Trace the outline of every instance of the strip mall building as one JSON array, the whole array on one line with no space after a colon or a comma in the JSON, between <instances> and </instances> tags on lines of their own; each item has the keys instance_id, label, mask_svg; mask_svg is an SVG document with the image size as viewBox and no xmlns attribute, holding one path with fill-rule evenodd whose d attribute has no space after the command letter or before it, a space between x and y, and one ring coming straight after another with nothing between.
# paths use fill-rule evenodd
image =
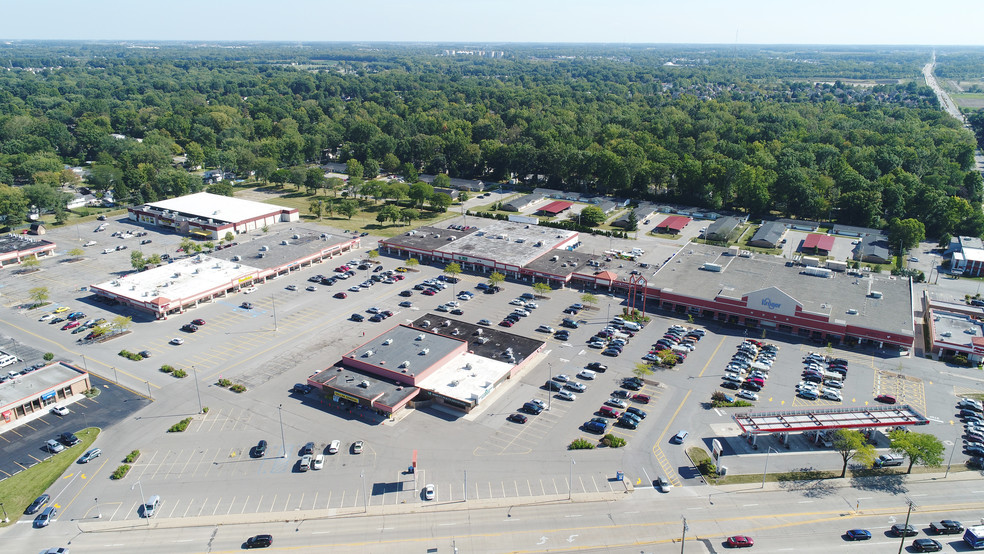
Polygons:
<instances>
[{"instance_id":1,"label":"strip mall building","mask_svg":"<svg viewBox=\"0 0 984 554\"><path fill-rule=\"evenodd\" d=\"M576 232L476 218L479 226L456 229L423 228L379 242L380 252L394 256L419 258L423 263L444 264L457 261L464 270L487 274L496 271L521 282L546 282L557 288L566 287L611 292L626 296L635 308L653 311L660 309L745 327L757 331L770 330L825 344L865 344L883 348L910 349L913 344L912 289L909 279L877 274L850 274L823 268L804 268L780 257L739 252L735 249L688 243L668 259L649 259L643 254L631 264L606 265L606 259L576 248L581 243Z\"/></svg>"}]
</instances>

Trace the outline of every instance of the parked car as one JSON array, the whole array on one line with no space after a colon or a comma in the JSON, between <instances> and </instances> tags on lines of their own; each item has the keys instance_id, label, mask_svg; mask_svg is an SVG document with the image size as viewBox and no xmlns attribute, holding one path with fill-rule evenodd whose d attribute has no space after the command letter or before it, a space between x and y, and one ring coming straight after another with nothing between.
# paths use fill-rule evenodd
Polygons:
<instances>
[{"instance_id":1,"label":"parked car","mask_svg":"<svg viewBox=\"0 0 984 554\"><path fill-rule=\"evenodd\" d=\"M596 375L595 371L584 369L579 372L577 376L582 379L591 380L595 379Z\"/></svg>"},{"instance_id":2,"label":"parked car","mask_svg":"<svg viewBox=\"0 0 984 554\"><path fill-rule=\"evenodd\" d=\"M517 423L522 424L526 423L528 420L527 416L522 414L517 413L513 413L507 417L507 420Z\"/></svg>"},{"instance_id":3,"label":"parked car","mask_svg":"<svg viewBox=\"0 0 984 554\"><path fill-rule=\"evenodd\" d=\"M938 541L933 539L924 538L920 539L913 540L912 547L918 552L937 552L943 550L943 545Z\"/></svg>"},{"instance_id":4,"label":"parked car","mask_svg":"<svg viewBox=\"0 0 984 554\"><path fill-rule=\"evenodd\" d=\"M751 547L755 544L752 538L747 536L736 535L738 536L732 536L727 539L726 543L728 547L736 548L747 547Z\"/></svg>"},{"instance_id":5,"label":"parked car","mask_svg":"<svg viewBox=\"0 0 984 554\"><path fill-rule=\"evenodd\" d=\"M265 534L253 536L248 538L244 544L245 549L260 548L264 548L272 545L272 535Z\"/></svg>"},{"instance_id":6,"label":"parked car","mask_svg":"<svg viewBox=\"0 0 984 554\"><path fill-rule=\"evenodd\" d=\"M675 435L669 441L674 444L682 444L685 439L689 433L685 430L681 430Z\"/></svg>"},{"instance_id":7,"label":"parked car","mask_svg":"<svg viewBox=\"0 0 984 554\"><path fill-rule=\"evenodd\" d=\"M31 515L36 513L41 510L49 503L50 499L50 495L46 494L43 494L36 499L35 499L25 511L25 514Z\"/></svg>"},{"instance_id":8,"label":"parked car","mask_svg":"<svg viewBox=\"0 0 984 554\"><path fill-rule=\"evenodd\" d=\"M871 535L870 531L863 529L852 529L847 531L845 535L848 539L853 541L862 540L867 540L871 539Z\"/></svg>"},{"instance_id":9,"label":"parked car","mask_svg":"<svg viewBox=\"0 0 984 554\"><path fill-rule=\"evenodd\" d=\"M93 448L85 453L79 460L79 463L87 463L92 460L100 456L101 454L101 449L97 448Z\"/></svg>"}]
</instances>

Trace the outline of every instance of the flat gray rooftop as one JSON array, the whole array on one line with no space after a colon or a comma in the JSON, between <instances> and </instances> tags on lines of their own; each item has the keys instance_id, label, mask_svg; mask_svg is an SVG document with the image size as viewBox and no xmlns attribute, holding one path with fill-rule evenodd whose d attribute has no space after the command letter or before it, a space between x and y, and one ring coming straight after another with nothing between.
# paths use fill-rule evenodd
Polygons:
<instances>
[{"instance_id":1,"label":"flat gray rooftop","mask_svg":"<svg viewBox=\"0 0 984 554\"><path fill-rule=\"evenodd\" d=\"M7 234L0 236L0 254L27 250L50 244L54 244L50 241L26 236Z\"/></svg>"},{"instance_id":2,"label":"flat gray rooftop","mask_svg":"<svg viewBox=\"0 0 984 554\"><path fill-rule=\"evenodd\" d=\"M387 244L420 250L433 251L441 250L447 243L458 240L477 231L477 227L464 231L453 229L425 226L393 237L381 240L380 244Z\"/></svg>"},{"instance_id":3,"label":"flat gray rooftop","mask_svg":"<svg viewBox=\"0 0 984 554\"><path fill-rule=\"evenodd\" d=\"M548 227L505 221L478 219L472 221L480 221L479 230L464 237L451 241L443 247L442 251L494 260L500 263L522 267L551 250L556 246L576 235L576 232Z\"/></svg>"},{"instance_id":4,"label":"flat gray rooftop","mask_svg":"<svg viewBox=\"0 0 984 554\"><path fill-rule=\"evenodd\" d=\"M906 279L870 274L862 278L835 272L830 279L802 274L803 267L786 267L786 260L780 257L757 254L750 258L726 256L727 248L692 243L658 271L649 281L650 285L679 294L711 300L720 295L738 299L749 293L769 287L778 288L798 301L806 311L827 314L833 322L844 323L904 336L913 336L913 327L910 285ZM699 269L708 262L724 265L723 271L716 272ZM883 292L882 299L868 296L870 291ZM855 316L845 313L851 309L859 311Z\"/></svg>"},{"instance_id":5,"label":"flat gray rooftop","mask_svg":"<svg viewBox=\"0 0 984 554\"><path fill-rule=\"evenodd\" d=\"M463 345L463 340L437 334L429 330L415 329L409 326L399 325L384 332L344 356L395 372L407 369L408 373L419 373L424 368L429 367ZM408 366L401 368L404 362L409 362ZM431 320L437 325L437 318Z\"/></svg>"},{"instance_id":6,"label":"flat gray rooftop","mask_svg":"<svg viewBox=\"0 0 984 554\"><path fill-rule=\"evenodd\" d=\"M933 310L934 317L933 326L935 333L933 340L937 342L943 342L962 346L966 348L973 348L972 339L984 336L984 325L981 321L972 319L968 316L943 312L938 310Z\"/></svg>"},{"instance_id":7,"label":"flat gray rooftop","mask_svg":"<svg viewBox=\"0 0 984 554\"><path fill-rule=\"evenodd\" d=\"M579 248L572 251L564 249L551 250L525 265L528 270L566 277L576 271L585 272L589 261L595 261L600 262L604 260L604 256L592 254Z\"/></svg>"},{"instance_id":8,"label":"flat gray rooftop","mask_svg":"<svg viewBox=\"0 0 984 554\"><path fill-rule=\"evenodd\" d=\"M459 334L454 337L468 341L468 350L476 355L500 361L506 361L505 351L511 348L517 363L523 360L542 346L544 341L526 337L491 327L481 326L463 321L442 316L441 314L428 313L419 317L411 324L415 327L420 328L423 321L428 320L431 324L428 329L444 334L449 334L457 328ZM440 326L443 321L452 322L447 326ZM490 340L483 343L478 340L483 337Z\"/></svg>"},{"instance_id":9,"label":"flat gray rooftop","mask_svg":"<svg viewBox=\"0 0 984 554\"><path fill-rule=\"evenodd\" d=\"M312 376L308 380L322 384L326 384L349 395L367 400L375 399L375 401L387 406L395 406L408 397L417 393L418 388L389 381L367 373L337 365L328 368Z\"/></svg>"},{"instance_id":10,"label":"flat gray rooftop","mask_svg":"<svg viewBox=\"0 0 984 554\"><path fill-rule=\"evenodd\" d=\"M240 256L240 263L257 268L266 269L279 267L337 245L351 241L356 235L329 232L322 228L312 228L297 225L272 227L271 231L260 235L244 234L237 237L238 245L214 251L209 256L229 261L235 256ZM261 247L266 247L267 251L260 251ZM283 240L289 244L283 245ZM262 253L263 257L257 257Z\"/></svg>"},{"instance_id":11,"label":"flat gray rooftop","mask_svg":"<svg viewBox=\"0 0 984 554\"><path fill-rule=\"evenodd\" d=\"M65 364L59 362L7 381L0 384L0 406L6 407L12 404L16 404L41 392L83 375L83 373Z\"/></svg>"}]
</instances>

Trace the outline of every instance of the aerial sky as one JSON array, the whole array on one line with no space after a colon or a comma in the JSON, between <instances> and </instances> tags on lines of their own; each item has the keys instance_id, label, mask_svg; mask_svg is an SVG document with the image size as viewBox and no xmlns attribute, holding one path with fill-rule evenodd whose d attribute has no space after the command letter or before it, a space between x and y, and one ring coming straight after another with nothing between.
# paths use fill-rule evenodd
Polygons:
<instances>
[{"instance_id":1,"label":"aerial sky","mask_svg":"<svg viewBox=\"0 0 984 554\"><path fill-rule=\"evenodd\" d=\"M3 0L0 39L255 41L393 41L470 43L509 42L775 44L851 44L984 45L984 0L830 0L808 1L782 0L262 0L169 0L165 2L133 0Z\"/></svg>"}]
</instances>

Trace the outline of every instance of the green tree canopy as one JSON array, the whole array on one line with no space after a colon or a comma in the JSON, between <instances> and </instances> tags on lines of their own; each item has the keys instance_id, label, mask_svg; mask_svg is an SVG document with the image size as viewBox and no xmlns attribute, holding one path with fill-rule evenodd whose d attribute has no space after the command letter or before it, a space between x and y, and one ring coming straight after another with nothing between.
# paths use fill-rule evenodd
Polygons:
<instances>
[{"instance_id":1,"label":"green tree canopy","mask_svg":"<svg viewBox=\"0 0 984 554\"><path fill-rule=\"evenodd\" d=\"M931 434L910 432L905 429L897 429L889 432L892 451L903 454L908 457L909 463L906 473L911 473L912 468L915 463L933 467L940 466L943 461L944 444L935 436Z\"/></svg>"},{"instance_id":2,"label":"green tree canopy","mask_svg":"<svg viewBox=\"0 0 984 554\"><path fill-rule=\"evenodd\" d=\"M860 431L852 429L838 429L834 431L832 440L834 450L838 452L842 457L843 463L841 477L845 477L848 464L852 459L856 460L863 465L870 467L875 459L876 452L874 446L868 443L863 435Z\"/></svg>"},{"instance_id":3,"label":"green tree canopy","mask_svg":"<svg viewBox=\"0 0 984 554\"><path fill-rule=\"evenodd\" d=\"M591 205L583 208L579 215L572 214L572 219L575 219L579 221L582 226L595 227L603 223L607 218L603 210L597 206Z\"/></svg>"}]
</instances>

